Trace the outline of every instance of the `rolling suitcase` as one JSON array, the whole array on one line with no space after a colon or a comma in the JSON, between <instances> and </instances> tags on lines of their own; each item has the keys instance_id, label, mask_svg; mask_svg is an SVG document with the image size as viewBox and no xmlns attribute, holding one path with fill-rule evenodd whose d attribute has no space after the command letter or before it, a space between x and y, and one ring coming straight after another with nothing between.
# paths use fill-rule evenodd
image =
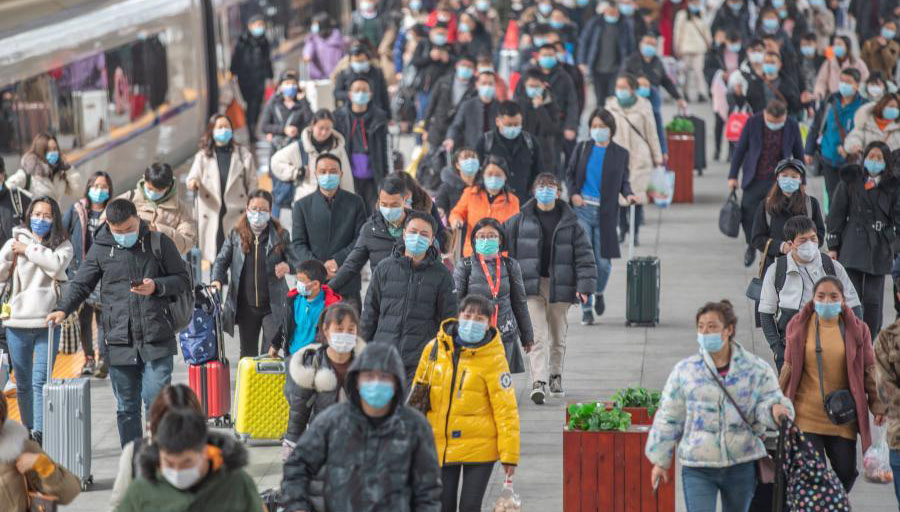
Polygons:
<instances>
[{"instance_id":1,"label":"rolling suitcase","mask_svg":"<svg viewBox=\"0 0 900 512\"><path fill-rule=\"evenodd\" d=\"M653 327L657 325L659 321L660 278L660 261L658 257L633 257L634 244L635 206L631 204L630 214L629 259L627 265L626 314L626 326L640 326Z\"/></svg>"},{"instance_id":2,"label":"rolling suitcase","mask_svg":"<svg viewBox=\"0 0 900 512\"><path fill-rule=\"evenodd\" d=\"M204 299L209 301L212 305L216 344L216 358L201 364L189 364L189 386L193 390L200 400L202 408L208 419L212 419L216 427L231 427L231 415L230 364L224 353L221 313L221 304L218 300L217 290L202 286L199 293L204 294Z\"/></svg>"},{"instance_id":3,"label":"rolling suitcase","mask_svg":"<svg viewBox=\"0 0 900 512\"><path fill-rule=\"evenodd\" d=\"M693 123L694 129L694 166L700 176L707 167L706 148L705 150L706 138L706 124L704 119L696 116L686 116Z\"/></svg>"},{"instance_id":4,"label":"rolling suitcase","mask_svg":"<svg viewBox=\"0 0 900 512\"><path fill-rule=\"evenodd\" d=\"M246 357L240 360L238 367L234 403L234 432L244 443L249 439L260 439L277 440L286 432L289 414L289 406L283 392L285 381L285 360L262 356L254 358Z\"/></svg>"},{"instance_id":5,"label":"rolling suitcase","mask_svg":"<svg viewBox=\"0 0 900 512\"><path fill-rule=\"evenodd\" d=\"M49 377L43 389L43 414L44 418L43 449L51 459L67 469L80 480L82 491L94 482L91 472L91 416L90 412L91 398L89 378L82 378L55 380ZM53 343L48 342L48 377L52 375ZM53 324L48 327L49 333L48 341L53 339Z\"/></svg>"}]
</instances>

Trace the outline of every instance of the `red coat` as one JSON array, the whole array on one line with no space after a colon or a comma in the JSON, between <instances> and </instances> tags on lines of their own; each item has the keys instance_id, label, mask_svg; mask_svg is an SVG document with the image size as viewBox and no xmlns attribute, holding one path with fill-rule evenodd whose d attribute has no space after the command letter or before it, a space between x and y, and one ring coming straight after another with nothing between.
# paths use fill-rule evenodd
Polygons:
<instances>
[{"instance_id":1,"label":"red coat","mask_svg":"<svg viewBox=\"0 0 900 512\"><path fill-rule=\"evenodd\" d=\"M858 430L862 440L863 452L871 445L869 418L869 409L874 414L884 414L884 408L877 396L874 386L875 357L870 332L866 324L853 313L845 304L842 313L842 317L845 327L845 346L850 390L855 402L858 421ZM814 312L814 301L809 301L790 321L786 330L785 364L782 370L781 386L786 396L791 400L795 398L803 373L807 335L807 327ZM867 376L870 389L866 389Z\"/></svg>"}]
</instances>

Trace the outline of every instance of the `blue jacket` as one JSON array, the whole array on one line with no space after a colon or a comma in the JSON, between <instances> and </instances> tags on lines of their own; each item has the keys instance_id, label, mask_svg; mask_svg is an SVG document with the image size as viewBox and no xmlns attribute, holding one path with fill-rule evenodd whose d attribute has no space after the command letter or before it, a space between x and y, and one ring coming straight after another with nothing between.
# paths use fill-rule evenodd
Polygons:
<instances>
[{"instance_id":1,"label":"blue jacket","mask_svg":"<svg viewBox=\"0 0 900 512\"><path fill-rule=\"evenodd\" d=\"M764 112L758 112L749 119L744 127L732 158L729 179L737 179L739 171L743 168L743 176L741 182L741 187L746 188L751 184L755 177L757 165L762 151L763 139L763 131L765 127ZM781 159L794 158L803 159L803 151L802 140L797 121L788 116L783 131L783 139Z\"/></svg>"},{"instance_id":2,"label":"blue jacket","mask_svg":"<svg viewBox=\"0 0 900 512\"><path fill-rule=\"evenodd\" d=\"M577 55L579 56L578 63L586 65L589 69L593 70L594 63L598 57L600 49L600 42L604 32L608 24L602 16L595 16L585 25L579 38ZM624 65L627 58L636 48L637 44L633 33L626 24L620 21L621 25L618 34L618 47L620 64Z\"/></svg>"},{"instance_id":3,"label":"blue jacket","mask_svg":"<svg viewBox=\"0 0 900 512\"><path fill-rule=\"evenodd\" d=\"M837 149L844 142L834 118L834 109L837 108L838 116L844 128L844 138L854 129L854 118L857 111L866 101L861 95L856 94L851 102L842 107L839 94L833 94L817 111L807 137L805 151L807 155L815 155L817 147L822 155L831 165L837 167L846 163L846 159L839 154Z\"/></svg>"}]
</instances>

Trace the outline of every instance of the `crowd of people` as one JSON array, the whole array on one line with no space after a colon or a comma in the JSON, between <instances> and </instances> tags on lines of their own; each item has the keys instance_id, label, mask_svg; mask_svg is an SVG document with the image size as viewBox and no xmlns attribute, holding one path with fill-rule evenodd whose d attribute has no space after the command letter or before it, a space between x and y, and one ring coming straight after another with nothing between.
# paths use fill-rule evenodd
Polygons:
<instances>
[{"instance_id":1,"label":"crowd of people","mask_svg":"<svg viewBox=\"0 0 900 512\"><path fill-rule=\"evenodd\" d=\"M311 17L302 66L280 73L270 98L265 89L275 79L264 14L252 16L231 57L231 69L245 103L249 145L225 113L211 116L183 186L167 163L151 163L133 190L115 195L111 175L98 170L83 183L52 134L39 134L12 176L0 165L0 280L7 281L2 314L21 423L7 418L5 397L0 397L0 481L12 488L10 510L25 511L25 488L55 494L63 504L78 494L75 478L43 454L43 388L67 322L80 332L85 374L111 379L122 454L111 505L116 510L263 509L259 493L246 471L247 451L235 439L209 429L194 389L171 381L178 351L170 304L200 281L185 261L194 246L210 265L209 283L224 294L221 329L239 339L241 357L284 357L289 421L282 441L284 470L279 502L288 512L388 510L479 511L497 462L510 480L520 460L519 411L512 375L528 372L529 398L537 405L566 396L563 381L569 308L579 304L584 326L606 313L605 291L622 243L638 244L653 176L669 159L661 89L685 113L688 101L712 104L716 159L730 161L727 188L741 191L740 216L746 244L745 267L761 258L754 319L771 348L771 358L754 355L735 340L737 318L729 301L707 303L696 313L698 352L677 364L666 383L646 448L654 480L665 479L677 457L688 511L714 510L718 493L726 510L747 511L756 489L755 462L766 454L760 434L790 418L830 463L847 493L857 477L857 437L865 451L873 442L870 427L887 422L893 470L900 476L899 323L882 331L886 275L900 281L900 101L895 80L900 46L897 1L673 0L361 0L346 35L328 10ZM328 83L335 109L315 108L300 76ZM835 421L825 391L852 396L851 421ZM408 170L394 140L398 131L416 140L418 157ZM806 187L813 176L825 176L821 202ZM258 169L267 169L271 191L262 189ZM268 162L256 162L260 147L268 150Z\"/></svg>"}]
</instances>

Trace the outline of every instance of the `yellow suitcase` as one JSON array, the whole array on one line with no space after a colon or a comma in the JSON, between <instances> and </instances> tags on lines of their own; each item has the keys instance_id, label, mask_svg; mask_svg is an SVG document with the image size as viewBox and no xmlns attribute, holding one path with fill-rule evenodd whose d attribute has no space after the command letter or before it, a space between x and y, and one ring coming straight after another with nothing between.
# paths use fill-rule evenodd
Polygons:
<instances>
[{"instance_id":1,"label":"yellow suitcase","mask_svg":"<svg viewBox=\"0 0 900 512\"><path fill-rule=\"evenodd\" d=\"M241 359L238 366L234 401L235 433L244 443L249 439L263 439L276 440L281 438L286 431L289 417L289 405L284 395L285 373L285 364L283 360L270 358L264 357L246 357Z\"/></svg>"}]
</instances>

